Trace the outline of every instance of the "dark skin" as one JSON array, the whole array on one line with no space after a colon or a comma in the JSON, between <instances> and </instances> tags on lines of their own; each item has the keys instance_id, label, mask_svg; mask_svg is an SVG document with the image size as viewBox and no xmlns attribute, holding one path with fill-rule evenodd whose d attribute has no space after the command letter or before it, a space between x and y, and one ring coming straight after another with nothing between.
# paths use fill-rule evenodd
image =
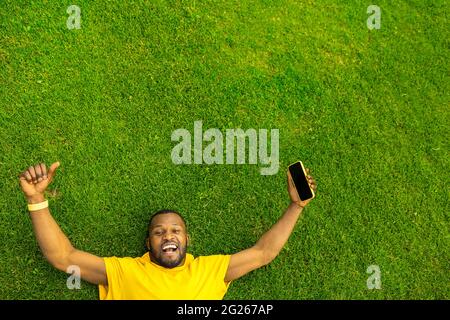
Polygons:
<instances>
[{"instance_id":1,"label":"dark skin","mask_svg":"<svg viewBox=\"0 0 450 320\"><path fill-rule=\"evenodd\" d=\"M108 282L104 260L97 256L74 247L53 218L48 207L30 213L35 235L42 252L47 260L57 269L66 272L70 266L77 265L81 271L81 278L91 283L107 285ZM287 241L304 209L312 200L301 201L296 191L289 172L287 172L287 189L290 199L290 203L283 214L273 226L263 234L253 246L231 255L229 265L223 281L227 282L235 280L254 270L270 263L280 252ZM169 213L160 215L155 217L149 231L151 236L147 240L147 246L151 248L150 257L154 262L161 265L166 264L171 268L182 265L185 259L185 250L189 241L185 225L178 215ZM19 181L22 190L29 204L35 204L45 201L44 192L54 178L60 163L55 161L49 168L43 163L37 164L26 169L20 174ZM316 182L310 174L310 170L306 169L308 182L311 189L316 191L317 187ZM176 246L173 252L162 254L164 246L171 244Z\"/></svg>"},{"instance_id":2,"label":"dark skin","mask_svg":"<svg viewBox=\"0 0 450 320\"><path fill-rule=\"evenodd\" d=\"M189 240L189 236L187 233L186 227L181 217L174 213L168 213L164 214L160 214L155 216L150 226L149 233L149 238L146 239L147 248L148 248L151 261L159 265L170 268L179 266L184 264L186 254L186 250ZM163 252L164 245L173 243L178 247L173 251Z\"/></svg>"}]
</instances>

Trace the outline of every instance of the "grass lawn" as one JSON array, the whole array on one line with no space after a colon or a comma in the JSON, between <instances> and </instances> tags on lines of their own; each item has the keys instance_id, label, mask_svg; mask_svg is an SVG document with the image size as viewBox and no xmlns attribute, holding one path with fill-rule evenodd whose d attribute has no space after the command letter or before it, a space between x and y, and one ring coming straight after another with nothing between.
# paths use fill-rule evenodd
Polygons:
<instances>
[{"instance_id":1,"label":"grass lawn","mask_svg":"<svg viewBox=\"0 0 450 320\"><path fill-rule=\"evenodd\" d=\"M81 290L67 290L65 274L53 269L42 257L36 242L16 175L33 163L61 161L61 166L48 194L51 212L76 247L100 256L142 256L148 215L157 210L170 207L185 215L193 242L189 250L193 255L231 254L251 246L279 218L289 204L285 171L288 164L300 159L309 167L318 183L317 197L306 209L285 247L273 263L234 282L224 299L450 299L449 146L449 53L448 4L443 0L366 1L346 0L299 1L295 0L139 1L54 1L1 0L0 5L0 237L0 299L98 299L98 288L83 281ZM202 120L204 128L279 129L279 153L280 169L276 175L260 175L261 165L173 165L171 133L180 127L192 131L196 120ZM381 29L368 30L366 8L373 3L381 7ZM67 6L74 4L81 8L81 29L67 29ZM381 269L381 289L368 290L366 269L373 264Z\"/></svg>"}]
</instances>

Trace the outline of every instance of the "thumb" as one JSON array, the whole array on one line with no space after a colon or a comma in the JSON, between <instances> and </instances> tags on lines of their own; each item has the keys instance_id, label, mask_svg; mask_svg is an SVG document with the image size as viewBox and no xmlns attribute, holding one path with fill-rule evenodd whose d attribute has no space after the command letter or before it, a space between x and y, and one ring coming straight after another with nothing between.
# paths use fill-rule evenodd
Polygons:
<instances>
[{"instance_id":1,"label":"thumb","mask_svg":"<svg viewBox=\"0 0 450 320\"><path fill-rule=\"evenodd\" d=\"M56 171L56 169L60 166L60 162L59 161L54 163L50 166L48 173L48 178L50 181L50 183L55 175Z\"/></svg>"},{"instance_id":2,"label":"thumb","mask_svg":"<svg viewBox=\"0 0 450 320\"><path fill-rule=\"evenodd\" d=\"M292 177L289 171L287 173L287 182L288 186L294 186L293 183Z\"/></svg>"}]
</instances>

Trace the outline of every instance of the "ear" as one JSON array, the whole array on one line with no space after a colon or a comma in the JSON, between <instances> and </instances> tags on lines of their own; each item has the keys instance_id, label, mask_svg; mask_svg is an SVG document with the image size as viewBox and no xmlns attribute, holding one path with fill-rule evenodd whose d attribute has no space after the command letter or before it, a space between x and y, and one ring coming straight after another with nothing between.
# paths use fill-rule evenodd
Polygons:
<instances>
[{"instance_id":1,"label":"ear","mask_svg":"<svg viewBox=\"0 0 450 320\"><path fill-rule=\"evenodd\" d=\"M145 241L147 249L150 250L150 239L148 238L146 238L146 241Z\"/></svg>"}]
</instances>

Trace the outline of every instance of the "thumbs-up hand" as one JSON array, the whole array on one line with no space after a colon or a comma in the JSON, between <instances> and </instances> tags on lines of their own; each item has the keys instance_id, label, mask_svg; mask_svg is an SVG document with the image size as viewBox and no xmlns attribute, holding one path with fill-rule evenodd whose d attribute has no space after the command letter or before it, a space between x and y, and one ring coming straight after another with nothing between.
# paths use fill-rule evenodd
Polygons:
<instances>
[{"instance_id":1,"label":"thumbs-up hand","mask_svg":"<svg viewBox=\"0 0 450 320\"><path fill-rule=\"evenodd\" d=\"M43 196L44 192L55 176L56 170L61 164L58 162L54 162L50 167L47 172L47 166L43 163L36 164L35 166L31 166L20 174L19 179L20 185L24 194L28 198L30 198L39 196Z\"/></svg>"}]
</instances>

